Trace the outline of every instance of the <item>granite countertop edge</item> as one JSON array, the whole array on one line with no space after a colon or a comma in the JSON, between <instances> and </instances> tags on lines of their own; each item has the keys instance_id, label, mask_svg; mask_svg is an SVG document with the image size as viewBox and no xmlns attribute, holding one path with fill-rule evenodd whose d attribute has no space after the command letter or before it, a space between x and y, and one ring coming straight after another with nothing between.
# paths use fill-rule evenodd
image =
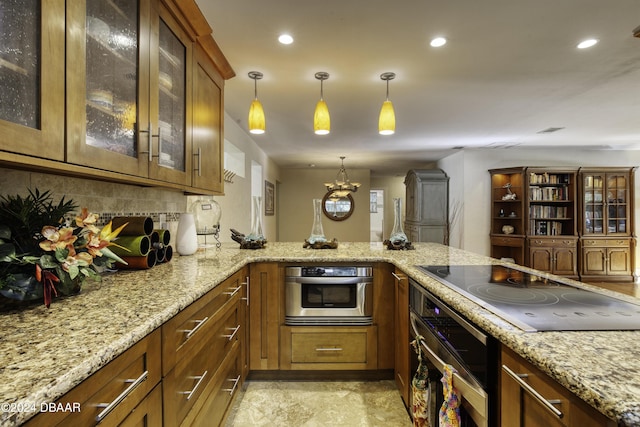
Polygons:
<instances>
[{"instance_id":1,"label":"granite countertop edge","mask_svg":"<svg viewBox=\"0 0 640 427\"><path fill-rule=\"evenodd\" d=\"M236 245L225 244L222 250L208 249L188 257L177 257L169 263L148 270L120 272L105 276L99 284L87 286L80 295L55 301L49 310L40 306L14 313L0 313L0 344L9 361L0 366L0 405L0 426L13 426L22 424L36 414L28 411L6 411L6 404L33 405L54 401L139 341L183 309L247 264L261 262L389 262L403 271L504 344L538 367L590 405L622 426L640 426L640 370L631 365L632 354L640 354L640 332L631 331L609 332L556 332L526 333L427 276L415 266L423 264L477 264L500 263L494 259L446 246L430 243L416 243L416 251L388 251L379 244L348 243L336 250L302 249L302 243L269 243L264 250L239 250ZM580 355L574 352L577 345L586 356L613 357L620 361L620 369L613 369L613 361L605 365L579 361ZM24 366L35 354L41 356L34 367ZM64 334L66 346L63 350L56 348L61 338L56 334ZM54 363L46 363L42 351L48 351ZM32 330L40 324L45 327L38 334ZM620 355L623 349L631 356ZM623 348L631 342L634 348ZM622 297L637 302L633 297Z\"/></svg>"}]
</instances>

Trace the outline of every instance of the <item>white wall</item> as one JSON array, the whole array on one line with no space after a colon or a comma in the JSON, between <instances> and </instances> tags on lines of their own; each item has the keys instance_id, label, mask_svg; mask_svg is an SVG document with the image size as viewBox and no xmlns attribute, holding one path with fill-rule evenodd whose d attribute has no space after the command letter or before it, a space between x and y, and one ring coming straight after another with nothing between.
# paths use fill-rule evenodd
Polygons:
<instances>
[{"instance_id":1,"label":"white wall","mask_svg":"<svg viewBox=\"0 0 640 427\"><path fill-rule=\"evenodd\" d=\"M251 138L246 130L242 128L229 116L225 112L225 139L231 142L236 147L245 153L245 177L235 176L232 183L224 183L225 195L213 197L221 206L222 211L220 241L225 242L232 242L230 230L232 228L248 235L251 230L251 203L252 183L253 179L262 181L261 188L264 196L264 179L275 185L279 180L280 171L278 167ZM275 215L271 216L264 216L264 199L262 205L262 215L263 233L268 241L277 241L277 205ZM254 178L251 171L254 164L262 166L262 178Z\"/></svg>"}]
</instances>

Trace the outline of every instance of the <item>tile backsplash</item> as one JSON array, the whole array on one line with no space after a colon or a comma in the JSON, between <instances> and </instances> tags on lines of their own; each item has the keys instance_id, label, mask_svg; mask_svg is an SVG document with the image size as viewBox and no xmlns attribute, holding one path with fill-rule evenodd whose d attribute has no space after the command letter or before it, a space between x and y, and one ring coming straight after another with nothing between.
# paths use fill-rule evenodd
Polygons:
<instances>
[{"instance_id":1,"label":"tile backsplash","mask_svg":"<svg viewBox=\"0 0 640 427\"><path fill-rule=\"evenodd\" d=\"M162 189L115 183L103 182L86 179L45 174L12 169L0 168L0 195L27 195L29 190L51 191L55 204L64 196L66 200L72 199L79 208L86 207L90 212L99 214L101 224L106 223L115 216L151 216L157 229L161 227L160 219L162 214L166 219L166 229L175 229L180 213L187 211L187 197L182 192Z\"/></svg>"}]
</instances>

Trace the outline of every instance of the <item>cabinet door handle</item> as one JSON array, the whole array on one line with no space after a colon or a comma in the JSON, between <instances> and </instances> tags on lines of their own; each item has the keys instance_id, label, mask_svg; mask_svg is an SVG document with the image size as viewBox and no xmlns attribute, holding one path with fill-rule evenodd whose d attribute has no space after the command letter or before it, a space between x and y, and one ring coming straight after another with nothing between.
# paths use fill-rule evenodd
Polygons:
<instances>
[{"instance_id":1,"label":"cabinet door handle","mask_svg":"<svg viewBox=\"0 0 640 427\"><path fill-rule=\"evenodd\" d=\"M229 291L225 292L222 293L231 297L233 297L242 287L243 286L239 286L235 288L233 288Z\"/></svg>"},{"instance_id":2,"label":"cabinet door handle","mask_svg":"<svg viewBox=\"0 0 640 427\"><path fill-rule=\"evenodd\" d=\"M149 121L148 126L148 130L141 130L140 133L144 133L148 134L148 146L147 151L143 151L140 153L144 154L148 154L148 161L150 164L153 160L152 141L152 137L158 135L153 135L152 129L152 125Z\"/></svg>"},{"instance_id":3,"label":"cabinet door handle","mask_svg":"<svg viewBox=\"0 0 640 427\"><path fill-rule=\"evenodd\" d=\"M136 380L128 379L123 382L127 383L131 383L128 387L109 404L103 403L96 405L99 408L104 408L96 417L96 422L100 422L121 402L129 395L143 382L147 379L148 375L148 371L144 371Z\"/></svg>"},{"instance_id":4,"label":"cabinet door handle","mask_svg":"<svg viewBox=\"0 0 640 427\"><path fill-rule=\"evenodd\" d=\"M396 280L401 281L405 279L404 277L399 276L394 272L391 273Z\"/></svg>"},{"instance_id":5,"label":"cabinet door handle","mask_svg":"<svg viewBox=\"0 0 640 427\"><path fill-rule=\"evenodd\" d=\"M193 329L189 330L183 330L183 332L187 332L186 338L187 340L199 329L200 329L209 318L208 316L201 320L195 320L193 321L197 323L196 325Z\"/></svg>"},{"instance_id":6,"label":"cabinet door handle","mask_svg":"<svg viewBox=\"0 0 640 427\"><path fill-rule=\"evenodd\" d=\"M552 403L562 403L558 400L548 400L546 399L530 385L521 378L526 376L527 378L528 374L517 374L504 364L502 366L503 371L505 372L513 379L527 392L545 407L549 411L553 414L559 419L563 418L564 415L561 411L554 407Z\"/></svg>"},{"instance_id":7,"label":"cabinet door handle","mask_svg":"<svg viewBox=\"0 0 640 427\"><path fill-rule=\"evenodd\" d=\"M326 352L336 352L343 351L343 349L339 347L330 348L326 348L323 347L319 348L314 349L319 352L325 351Z\"/></svg>"},{"instance_id":8,"label":"cabinet door handle","mask_svg":"<svg viewBox=\"0 0 640 427\"><path fill-rule=\"evenodd\" d=\"M198 173L199 178L201 175L201 147L198 147L198 149L197 153L192 154L199 159L198 160L197 166L195 169Z\"/></svg>"},{"instance_id":9,"label":"cabinet door handle","mask_svg":"<svg viewBox=\"0 0 640 427\"><path fill-rule=\"evenodd\" d=\"M204 373L200 376L189 377L191 378L189 379L197 379L197 383L195 385L192 390L182 392L182 394L186 394L187 395L186 400L190 400L193 395L197 390L205 378L208 373L208 371L204 371Z\"/></svg>"},{"instance_id":10,"label":"cabinet door handle","mask_svg":"<svg viewBox=\"0 0 640 427\"><path fill-rule=\"evenodd\" d=\"M233 332L229 335L224 335L222 336L228 338L228 341L232 341L235 335L236 335L240 328L240 325L238 325L234 328L225 328L228 330L232 330Z\"/></svg>"},{"instance_id":11,"label":"cabinet door handle","mask_svg":"<svg viewBox=\"0 0 640 427\"><path fill-rule=\"evenodd\" d=\"M249 291L249 276L247 276L246 279L246 281L241 284L245 286L246 286L246 297L242 297L241 299L246 301L246 305L249 306L249 300L250 296Z\"/></svg>"},{"instance_id":12,"label":"cabinet door handle","mask_svg":"<svg viewBox=\"0 0 640 427\"><path fill-rule=\"evenodd\" d=\"M239 383L241 376L239 375L235 378L227 379L227 381L234 382L234 383L231 389L222 389L225 391L229 392L230 395L234 395L233 394Z\"/></svg>"}]
</instances>

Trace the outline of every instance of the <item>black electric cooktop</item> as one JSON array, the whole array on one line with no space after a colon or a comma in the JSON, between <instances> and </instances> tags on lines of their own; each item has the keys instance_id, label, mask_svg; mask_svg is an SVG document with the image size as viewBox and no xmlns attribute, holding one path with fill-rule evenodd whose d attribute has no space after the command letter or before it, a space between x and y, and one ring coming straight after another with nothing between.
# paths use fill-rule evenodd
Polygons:
<instances>
[{"instance_id":1,"label":"black electric cooktop","mask_svg":"<svg viewBox=\"0 0 640 427\"><path fill-rule=\"evenodd\" d=\"M493 313L527 332L550 331L640 330L640 306L606 294L580 288L532 274L515 268L498 265L456 265L442 266L418 266L423 271L443 284L459 292Z\"/></svg>"}]
</instances>

